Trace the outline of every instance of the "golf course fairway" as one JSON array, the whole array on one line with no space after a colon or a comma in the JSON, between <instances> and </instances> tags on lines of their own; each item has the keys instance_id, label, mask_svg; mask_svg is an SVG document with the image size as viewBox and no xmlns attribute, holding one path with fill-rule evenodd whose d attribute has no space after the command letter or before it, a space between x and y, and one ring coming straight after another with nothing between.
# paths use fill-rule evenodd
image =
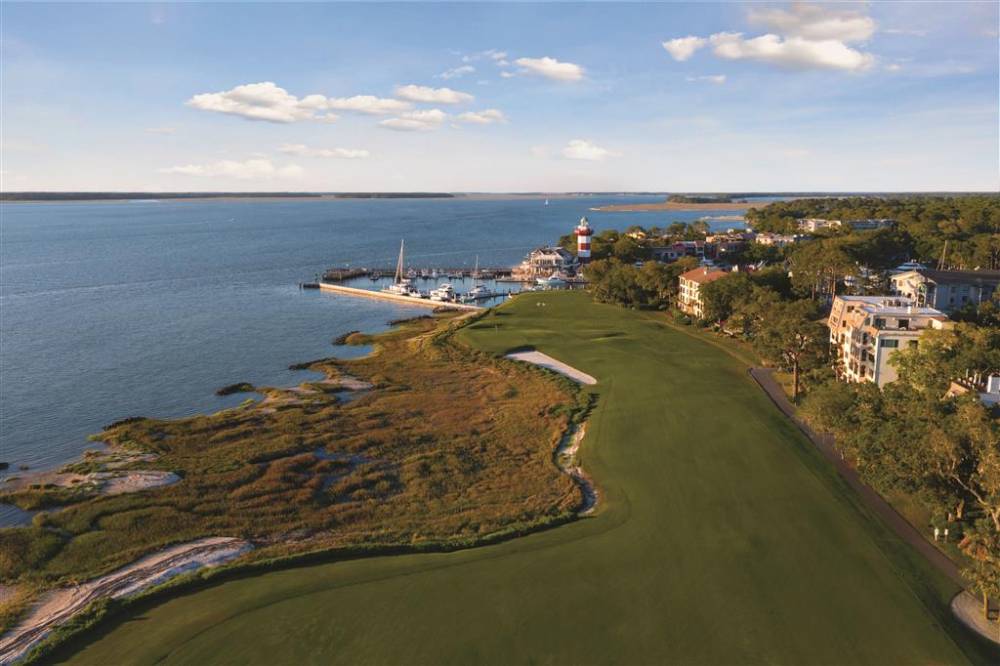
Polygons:
<instances>
[{"instance_id":1,"label":"golf course fairway","mask_svg":"<svg viewBox=\"0 0 1000 666\"><path fill-rule=\"evenodd\" d=\"M72 663L435 664L961 664L984 659L947 611L947 601L958 590L871 516L798 431L747 376L746 367L711 344L665 325L663 315L594 304L584 292L525 293L462 331L458 340L495 353L530 345L597 378L598 403L587 424L581 460L601 492L597 515L502 544L449 553L389 556L298 567L230 581L125 613L62 649L55 657Z\"/></svg>"}]
</instances>

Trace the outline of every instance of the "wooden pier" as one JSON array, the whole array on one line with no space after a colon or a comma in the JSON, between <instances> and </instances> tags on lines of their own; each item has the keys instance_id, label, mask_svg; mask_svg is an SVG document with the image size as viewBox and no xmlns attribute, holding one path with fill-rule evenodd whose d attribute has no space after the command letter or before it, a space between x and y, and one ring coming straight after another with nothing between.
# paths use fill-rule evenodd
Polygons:
<instances>
[{"instance_id":1,"label":"wooden pier","mask_svg":"<svg viewBox=\"0 0 1000 666\"><path fill-rule=\"evenodd\" d=\"M386 292L345 286L323 281L319 283L319 289L347 295L373 298L392 301L405 305L434 308L443 308L461 310L482 310L481 306L471 304L434 301L428 299L399 295Z\"/></svg>"}]
</instances>

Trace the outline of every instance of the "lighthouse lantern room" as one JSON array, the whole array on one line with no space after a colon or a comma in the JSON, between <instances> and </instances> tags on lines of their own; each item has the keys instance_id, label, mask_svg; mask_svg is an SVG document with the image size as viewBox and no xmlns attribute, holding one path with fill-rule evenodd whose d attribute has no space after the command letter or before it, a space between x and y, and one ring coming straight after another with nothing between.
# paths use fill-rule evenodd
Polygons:
<instances>
[{"instance_id":1,"label":"lighthouse lantern room","mask_svg":"<svg viewBox=\"0 0 1000 666\"><path fill-rule=\"evenodd\" d=\"M582 217L574 232L577 238L577 256L580 263L585 263L589 262L591 254L591 237L593 232L586 217Z\"/></svg>"}]
</instances>

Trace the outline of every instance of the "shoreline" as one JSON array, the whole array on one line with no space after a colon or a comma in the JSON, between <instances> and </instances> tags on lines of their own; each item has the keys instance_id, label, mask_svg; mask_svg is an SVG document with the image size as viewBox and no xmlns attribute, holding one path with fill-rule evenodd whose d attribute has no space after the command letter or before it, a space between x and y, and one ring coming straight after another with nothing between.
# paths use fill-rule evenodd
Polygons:
<instances>
[{"instance_id":1,"label":"shoreline","mask_svg":"<svg viewBox=\"0 0 1000 666\"><path fill-rule=\"evenodd\" d=\"M388 555L465 550L495 544L564 525L594 512L598 498L596 489L577 461L576 454L586 426L571 421L553 449L552 462L558 470L572 479L581 493L581 502L575 511L544 515L471 538L458 535L424 543L397 543L321 546L315 549L249 560L243 556L272 544L266 540L220 534L172 544L146 553L106 573L72 584L47 589L33 599L16 621L0 634L0 665L36 661L132 605L154 599L162 600L229 579L249 577L270 571L309 564ZM251 392L263 396L253 407L265 413L302 403L305 398L326 392L313 385L339 387L349 396L336 398L346 403L375 389L373 385L340 370L335 376L325 369L326 379L304 382L292 387L255 387ZM125 463L152 462L159 456L108 445L107 451L78 458L69 467L99 459ZM14 482L19 489L39 480L70 484L81 474L60 470L36 472L36 478L19 478ZM88 476L151 474L164 475L169 484L184 480L173 472L124 470L92 473ZM473 320L487 308L467 308L455 316L448 332L455 330L454 322ZM99 488L100 495L140 491L168 485L161 482L128 489ZM16 595L22 582L0 588L9 598ZM418 316L395 321L390 331L407 322L425 318ZM316 535L291 540L307 546ZM378 343L367 356L378 354ZM53 506L52 512L65 507ZM232 410L228 407L214 414Z\"/></svg>"},{"instance_id":2,"label":"shoreline","mask_svg":"<svg viewBox=\"0 0 1000 666\"><path fill-rule=\"evenodd\" d=\"M723 203L693 203L661 202L649 204L616 204L591 208L595 212L659 212L672 211L676 212L687 211L743 211L767 206L771 202Z\"/></svg>"}]
</instances>

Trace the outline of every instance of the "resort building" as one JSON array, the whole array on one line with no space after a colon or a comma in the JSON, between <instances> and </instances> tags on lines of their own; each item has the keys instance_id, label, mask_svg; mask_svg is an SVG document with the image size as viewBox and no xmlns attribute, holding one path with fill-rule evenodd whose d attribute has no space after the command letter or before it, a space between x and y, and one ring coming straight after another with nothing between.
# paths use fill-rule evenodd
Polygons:
<instances>
[{"instance_id":1,"label":"resort building","mask_svg":"<svg viewBox=\"0 0 1000 666\"><path fill-rule=\"evenodd\" d=\"M707 235L705 241L709 249L709 253L713 256L722 257L736 253L746 248L748 242L753 240L755 236L752 232L729 231L725 233Z\"/></svg>"},{"instance_id":2,"label":"resort building","mask_svg":"<svg viewBox=\"0 0 1000 666\"><path fill-rule=\"evenodd\" d=\"M546 278L555 273L567 275L573 275L577 267L577 260L574 255L561 247L542 247L531 251L519 265L513 268L511 275L513 279L529 282L533 282L539 278Z\"/></svg>"},{"instance_id":3,"label":"resort building","mask_svg":"<svg viewBox=\"0 0 1000 666\"><path fill-rule=\"evenodd\" d=\"M872 382L881 387L897 378L896 369L887 362L896 351L917 345L919 338L926 329L946 329L950 324L948 317L937 309L918 306L913 299L899 296L836 296L833 302L828 324L830 331L830 341L839 376L844 380L856 382Z\"/></svg>"},{"instance_id":4,"label":"resort building","mask_svg":"<svg viewBox=\"0 0 1000 666\"><path fill-rule=\"evenodd\" d=\"M679 276L678 308L695 319L701 319L703 315L703 305L700 290L701 286L726 276L729 272L705 267L698 267Z\"/></svg>"},{"instance_id":5,"label":"resort building","mask_svg":"<svg viewBox=\"0 0 1000 666\"><path fill-rule=\"evenodd\" d=\"M968 377L957 379L952 382L946 395L952 397L972 393L976 395L981 403L987 407L993 409L1000 407L1000 374L992 374L986 375L976 374Z\"/></svg>"},{"instance_id":6,"label":"resort building","mask_svg":"<svg viewBox=\"0 0 1000 666\"><path fill-rule=\"evenodd\" d=\"M890 277L892 293L914 299L916 305L935 308L944 312L950 313L968 304L978 305L991 299L1000 285L1000 271L951 271L921 268L896 274Z\"/></svg>"},{"instance_id":7,"label":"resort building","mask_svg":"<svg viewBox=\"0 0 1000 666\"><path fill-rule=\"evenodd\" d=\"M753 242L763 245L770 246L783 247L797 243L805 240L807 236L798 234L792 235L779 234L767 232L763 232L756 235Z\"/></svg>"},{"instance_id":8,"label":"resort building","mask_svg":"<svg viewBox=\"0 0 1000 666\"><path fill-rule=\"evenodd\" d=\"M840 228L843 223L839 220L830 220L814 218L805 218L798 221L797 225L799 230L809 233L813 233L819 230L835 228Z\"/></svg>"},{"instance_id":9,"label":"resort building","mask_svg":"<svg viewBox=\"0 0 1000 666\"><path fill-rule=\"evenodd\" d=\"M695 240L690 241L677 241L667 246L653 247L650 250L652 257L658 261L669 263L681 258L689 256L701 259L706 257L707 249L707 245L705 241Z\"/></svg>"}]
</instances>

